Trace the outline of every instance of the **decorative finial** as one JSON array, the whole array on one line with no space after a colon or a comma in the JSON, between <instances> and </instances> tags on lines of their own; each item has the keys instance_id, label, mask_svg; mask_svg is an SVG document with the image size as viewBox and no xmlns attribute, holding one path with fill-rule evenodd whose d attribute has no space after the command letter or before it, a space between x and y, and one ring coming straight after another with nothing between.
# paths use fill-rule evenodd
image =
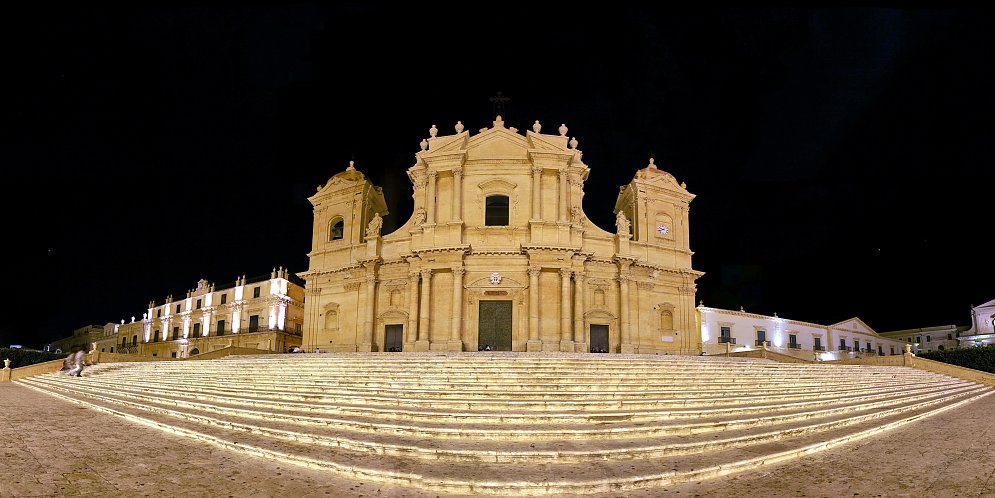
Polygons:
<instances>
[{"instance_id":1,"label":"decorative finial","mask_svg":"<svg viewBox=\"0 0 995 498\"><path fill-rule=\"evenodd\" d=\"M135 316L132 316L131 319L131 323L134 323L135 321Z\"/></svg>"},{"instance_id":2,"label":"decorative finial","mask_svg":"<svg viewBox=\"0 0 995 498\"><path fill-rule=\"evenodd\" d=\"M699 303L699 307L703 307L703 300L700 300Z\"/></svg>"},{"instance_id":3,"label":"decorative finial","mask_svg":"<svg viewBox=\"0 0 995 498\"><path fill-rule=\"evenodd\" d=\"M775 311L773 316L776 318L778 317L777 312Z\"/></svg>"},{"instance_id":4,"label":"decorative finial","mask_svg":"<svg viewBox=\"0 0 995 498\"><path fill-rule=\"evenodd\" d=\"M561 137L562 136L566 136L568 129L565 124L561 124L558 130Z\"/></svg>"},{"instance_id":5,"label":"decorative finial","mask_svg":"<svg viewBox=\"0 0 995 498\"><path fill-rule=\"evenodd\" d=\"M121 325L125 324L125 320L123 319L120 320Z\"/></svg>"},{"instance_id":6,"label":"decorative finial","mask_svg":"<svg viewBox=\"0 0 995 498\"><path fill-rule=\"evenodd\" d=\"M540 133L541 129L541 125L539 121L540 120L536 120L533 125L533 131L536 133Z\"/></svg>"},{"instance_id":7,"label":"decorative finial","mask_svg":"<svg viewBox=\"0 0 995 498\"><path fill-rule=\"evenodd\" d=\"M433 124L430 129L429 132L431 138L435 138L438 134L438 130L435 124Z\"/></svg>"},{"instance_id":8,"label":"decorative finial","mask_svg":"<svg viewBox=\"0 0 995 498\"><path fill-rule=\"evenodd\" d=\"M502 117L499 113L493 122L493 127L498 128L503 128L505 127L504 122Z\"/></svg>"},{"instance_id":9,"label":"decorative finial","mask_svg":"<svg viewBox=\"0 0 995 498\"><path fill-rule=\"evenodd\" d=\"M743 306L741 304L741 308L740 310L741 312L745 312L745 310Z\"/></svg>"},{"instance_id":10,"label":"decorative finial","mask_svg":"<svg viewBox=\"0 0 995 498\"><path fill-rule=\"evenodd\" d=\"M576 137L572 138L571 138L569 142L569 147L573 149L576 149L578 144Z\"/></svg>"},{"instance_id":11,"label":"decorative finial","mask_svg":"<svg viewBox=\"0 0 995 498\"><path fill-rule=\"evenodd\" d=\"M428 147L428 143L426 139L423 139L419 144L422 151L426 151Z\"/></svg>"},{"instance_id":12,"label":"decorative finial","mask_svg":"<svg viewBox=\"0 0 995 498\"><path fill-rule=\"evenodd\" d=\"M657 169L655 163L655 159L652 157L650 157L649 160L648 168L655 169Z\"/></svg>"},{"instance_id":13,"label":"decorative finial","mask_svg":"<svg viewBox=\"0 0 995 498\"><path fill-rule=\"evenodd\" d=\"M686 189L686 182L684 182L682 181L680 185L682 187L680 188Z\"/></svg>"},{"instance_id":14,"label":"decorative finial","mask_svg":"<svg viewBox=\"0 0 995 498\"><path fill-rule=\"evenodd\" d=\"M457 134L462 133L464 129L464 125L460 122L462 121L457 121L457 125L456 123L455 128Z\"/></svg>"},{"instance_id":15,"label":"decorative finial","mask_svg":"<svg viewBox=\"0 0 995 498\"><path fill-rule=\"evenodd\" d=\"M346 170L347 171L355 171L354 162L355 161L351 160L349 161L349 165Z\"/></svg>"},{"instance_id":16,"label":"decorative finial","mask_svg":"<svg viewBox=\"0 0 995 498\"><path fill-rule=\"evenodd\" d=\"M4 369L8 369L10 368L11 360L9 359L5 359L4 362Z\"/></svg>"}]
</instances>

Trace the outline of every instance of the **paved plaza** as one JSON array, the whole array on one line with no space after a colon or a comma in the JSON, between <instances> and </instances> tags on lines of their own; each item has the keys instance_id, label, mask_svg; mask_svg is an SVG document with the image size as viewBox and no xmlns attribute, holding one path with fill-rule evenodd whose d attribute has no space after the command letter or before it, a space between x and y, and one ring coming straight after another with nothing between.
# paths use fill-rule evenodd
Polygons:
<instances>
[{"instance_id":1,"label":"paved plaza","mask_svg":"<svg viewBox=\"0 0 995 498\"><path fill-rule=\"evenodd\" d=\"M0 441L3 457L0 467L0 497L41 496L316 496L438 496L434 493L347 480L328 473L243 456L74 405L13 383L0 385L0 402L4 415L0 424ZM995 496L995 428L992 423L995 406L995 395L892 431L794 461L753 472L641 492L627 492L626 496L662 496L753 497L786 496Z\"/></svg>"}]
</instances>

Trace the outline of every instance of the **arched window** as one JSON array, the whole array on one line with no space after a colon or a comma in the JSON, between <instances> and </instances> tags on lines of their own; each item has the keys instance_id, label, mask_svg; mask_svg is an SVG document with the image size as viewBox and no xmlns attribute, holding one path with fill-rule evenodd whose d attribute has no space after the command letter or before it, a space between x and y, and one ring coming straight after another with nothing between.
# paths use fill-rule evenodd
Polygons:
<instances>
[{"instance_id":1,"label":"arched window","mask_svg":"<svg viewBox=\"0 0 995 498\"><path fill-rule=\"evenodd\" d=\"M509 200L508 196L502 195L491 195L486 198L485 226L505 226L509 225Z\"/></svg>"},{"instance_id":2,"label":"arched window","mask_svg":"<svg viewBox=\"0 0 995 498\"><path fill-rule=\"evenodd\" d=\"M340 240L344 238L344 222L342 218L336 218L332 220L329 226L329 241Z\"/></svg>"}]
</instances>

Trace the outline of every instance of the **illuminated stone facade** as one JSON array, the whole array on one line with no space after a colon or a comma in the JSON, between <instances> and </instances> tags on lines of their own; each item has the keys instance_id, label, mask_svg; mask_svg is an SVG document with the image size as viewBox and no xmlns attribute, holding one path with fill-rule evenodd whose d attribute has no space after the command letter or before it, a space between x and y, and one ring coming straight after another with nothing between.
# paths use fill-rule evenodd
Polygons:
<instances>
[{"instance_id":1,"label":"illuminated stone facade","mask_svg":"<svg viewBox=\"0 0 995 498\"><path fill-rule=\"evenodd\" d=\"M867 356L886 356L904 354L904 341L882 336L857 317L830 325L824 325L746 312L712 308L699 305L698 310L700 318L703 350L710 354L745 351L765 347L769 350L807 360L836 360Z\"/></svg>"},{"instance_id":2,"label":"illuminated stone facade","mask_svg":"<svg viewBox=\"0 0 995 498\"><path fill-rule=\"evenodd\" d=\"M300 345L303 325L304 295L303 287L291 281L288 271L281 268L272 270L270 275L249 280L244 277L238 278L232 286L218 289L206 280L200 280L196 288L187 292L184 299L175 301L170 295L160 304L150 302L146 313L138 321L133 316L130 322L110 323L104 326L88 326L77 330L72 337L53 342L53 349L64 344L88 351L96 347L95 351L163 357L187 357L228 347L236 347L281 352Z\"/></svg>"},{"instance_id":3,"label":"illuminated stone facade","mask_svg":"<svg viewBox=\"0 0 995 498\"><path fill-rule=\"evenodd\" d=\"M995 344L995 299L980 305L972 308L972 324L970 329L962 333L958 339L962 347L981 346Z\"/></svg>"},{"instance_id":4,"label":"illuminated stone facade","mask_svg":"<svg viewBox=\"0 0 995 498\"><path fill-rule=\"evenodd\" d=\"M440 136L434 125L407 173L413 185L414 210L397 231L381 236L382 217L389 213L381 190L352 165L334 176L309 199L315 208L309 270L300 274L306 281L303 347L310 351L473 351L489 346L494 350L647 353L697 353L702 349L694 309L695 281L702 273L692 269L688 233L688 207L694 197L671 175L650 162L620 191L615 205L616 229L612 234L589 221L583 207L584 183L591 171L564 125L554 134L542 134L539 122L523 134L497 118L491 127L472 134L458 122L454 135Z\"/></svg>"}]
</instances>

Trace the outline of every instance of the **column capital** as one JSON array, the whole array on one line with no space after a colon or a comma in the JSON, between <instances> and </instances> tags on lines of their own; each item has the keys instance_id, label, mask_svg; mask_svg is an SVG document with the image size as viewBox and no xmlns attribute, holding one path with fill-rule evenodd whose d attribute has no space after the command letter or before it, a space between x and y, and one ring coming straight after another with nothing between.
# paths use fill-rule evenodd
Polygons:
<instances>
[{"instance_id":1,"label":"column capital","mask_svg":"<svg viewBox=\"0 0 995 498\"><path fill-rule=\"evenodd\" d=\"M462 167L454 167L452 170L453 175L456 176L462 176L463 171Z\"/></svg>"},{"instance_id":2,"label":"column capital","mask_svg":"<svg viewBox=\"0 0 995 498\"><path fill-rule=\"evenodd\" d=\"M455 277L456 276L462 277L465 273L465 266L455 266L451 269Z\"/></svg>"},{"instance_id":3,"label":"column capital","mask_svg":"<svg viewBox=\"0 0 995 498\"><path fill-rule=\"evenodd\" d=\"M561 268L560 267L559 272L562 278L569 279L573 271L571 268Z\"/></svg>"},{"instance_id":4,"label":"column capital","mask_svg":"<svg viewBox=\"0 0 995 498\"><path fill-rule=\"evenodd\" d=\"M625 283L627 284L630 280L631 282L631 276L627 274L619 274L616 278L616 280L620 283Z\"/></svg>"},{"instance_id":5,"label":"column capital","mask_svg":"<svg viewBox=\"0 0 995 498\"><path fill-rule=\"evenodd\" d=\"M530 266L528 269L528 273L530 277L538 277L541 270L541 267L537 266Z\"/></svg>"},{"instance_id":6,"label":"column capital","mask_svg":"<svg viewBox=\"0 0 995 498\"><path fill-rule=\"evenodd\" d=\"M421 269L420 272L422 278L426 280L430 279L432 275L432 269L425 268L427 269Z\"/></svg>"},{"instance_id":7,"label":"column capital","mask_svg":"<svg viewBox=\"0 0 995 498\"><path fill-rule=\"evenodd\" d=\"M374 275L371 274L366 276L366 281L371 284L376 282L377 279L375 275Z\"/></svg>"},{"instance_id":8,"label":"column capital","mask_svg":"<svg viewBox=\"0 0 995 498\"><path fill-rule=\"evenodd\" d=\"M428 170L426 173L427 176L431 179L433 179L437 177L438 172L434 170Z\"/></svg>"},{"instance_id":9,"label":"column capital","mask_svg":"<svg viewBox=\"0 0 995 498\"><path fill-rule=\"evenodd\" d=\"M420 276L420 271L409 271L408 274L409 279L413 280L417 280Z\"/></svg>"},{"instance_id":10,"label":"column capital","mask_svg":"<svg viewBox=\"0 0 995 498\"><path fill-rule=\"evenodd\" d=\"M532 165L531 169L532 173L537 175L542 173L541 172L545 169L541 166Z\"/></svg>"},{"instance_id":11,"label":"column capital","mask_svg":"<svg viewBox=\"0 0 995 498\"><path fill-rule=\"evenodd\" d=\"M574 271L574 279L579 283L583 283L586 279L586 275L584 272L580 271Z\"/></svg>"}]
</instances>

